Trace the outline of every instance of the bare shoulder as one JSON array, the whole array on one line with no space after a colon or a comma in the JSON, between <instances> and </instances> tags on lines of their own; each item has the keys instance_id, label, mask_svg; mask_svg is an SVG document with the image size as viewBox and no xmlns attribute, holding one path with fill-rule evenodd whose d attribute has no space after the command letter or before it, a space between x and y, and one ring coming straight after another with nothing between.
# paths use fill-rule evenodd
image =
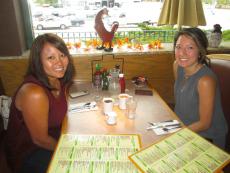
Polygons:
<instances>
[{"instance_id":1,"label":"bare shoulder","mask_svg":"<svg viewBox=\"0 0 230 173\"><path fill-rule=\"evenodd\" d=\"M46 103L48 100L48 98L43 88L40 86L36 84L30 83L26 83L28 84L24 84L20 89L16 97L16 105L19 110L26 105L27 107L30 106L36 105L37 102L42 102Z\"/></svg>"},{"instance_id":2,"label":"bare shoulder","mask_svg":"<svg viewBox=\"0 0 230 173\"><path fill-rule=\"evenodd\" d=\"M211 88L209 89L213 88L213 90L216 86L216 81L212 76L206 75L202 77L201 77L198 84L199 89L206 89Z\"/></svg>"},{"instance_id":3,"label":"bare shoulder","mask_svg":"<svg viewBox=\"0 0 230 173\"><path fill-rule=\"evenodd\" d=\"M201 77L199 81L199 84L204 85L215 85L216 83L216 81L212 76L206 75L202 77Z\"/></svg>"}]
</instances>

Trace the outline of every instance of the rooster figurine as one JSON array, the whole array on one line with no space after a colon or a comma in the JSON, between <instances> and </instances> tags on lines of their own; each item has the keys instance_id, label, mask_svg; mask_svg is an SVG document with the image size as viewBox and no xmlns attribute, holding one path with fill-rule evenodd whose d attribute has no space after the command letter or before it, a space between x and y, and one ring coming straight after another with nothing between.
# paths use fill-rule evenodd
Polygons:
<instances>
[{"instance_id":1,"label":"rooster figurine","mask_svg":"<svg viewBox=\"0 0 230 173\"><path fill-rule=\"evenodd\" d=\"M113 22L112 26L111 31L107 31L102 20L102 19L104 15L108 15L108 11L107 8L104 8L98 12L95 18L95 29L99 36L102 41L102 45L99 47L97 47L98 50L102 50L103 49L108 52L113 51L112 45L112 41L114 37L114 35L118 28L119 24L117 21ZM107 43L109 44L109 48L104 47L105 43Z\"/></svg>"}]
</instances>

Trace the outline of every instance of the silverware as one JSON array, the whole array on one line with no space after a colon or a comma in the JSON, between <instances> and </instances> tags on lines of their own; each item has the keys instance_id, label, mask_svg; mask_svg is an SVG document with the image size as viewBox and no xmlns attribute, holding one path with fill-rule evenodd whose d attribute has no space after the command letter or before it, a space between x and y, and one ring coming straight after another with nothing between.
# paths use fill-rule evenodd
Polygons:
<instances>
[{"instance_id":1,"label":"silverware","mask_svg":"<svg viewBox=\"0 0 230 173\"><path fill-rule=\"evenodd\" d=\"M171 128L167 128L167 127L162 128L162 130L167 132L174 129L181 128L181 125L178 125Z\"/></svg>"},{"instance_id":2,"label":"silverware","mask_svg":"<svg viewBox=\"0 0 230 173\"><path fill-rule=\"evenodd\" d=\"M93 108L96 106L94 105L91 106L91 103L89 102L87 103L83 104L85 105L80 106L70 109L70 111L79 110L84 109L88 109L92 107Z\"/></svg>"},{"instance_id":3,"label":"silverware","mask_svg":"<svg viewBox=\"0 0 230 173\"><path fill-rule=\"evenodd\" d=\"M168 120L159 122L156 123L148 122L150 125L155 126L156 126L163 123L173 122L175 120Z\"/></svg>"},{"instance_id":4,"label":"silverware","mask_svg":"<svg viewBox=\"0 0 230 173\"><path fill-rule=\"evenodd\" d=\"M175 124L161 125L152 126L145 128L148 130L159 128L163 128L172 127L180 126L180 123L175 123Z\"/></svg>"}]
</instances>

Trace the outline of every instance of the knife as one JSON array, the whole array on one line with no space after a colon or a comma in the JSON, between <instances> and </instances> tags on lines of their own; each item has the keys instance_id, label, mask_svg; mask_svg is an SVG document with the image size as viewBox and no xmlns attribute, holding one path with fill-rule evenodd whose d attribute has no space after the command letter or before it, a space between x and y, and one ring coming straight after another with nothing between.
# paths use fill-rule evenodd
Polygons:
<instances>
[{"instance_id":1,"label":"knife","mask_svg":"<svg viewBox=\"0 0 230 173\"><path fill-rule=\"evenodd\" d=\"M167 132L174 129L181 128L181 125L178 125L171 128L169 128L165 127L161 129Z\"/></svg>"},{"instance_id":2,"label":"knife","mask_svg":"<svg viewBox=\"0 0 230 173\"><path fill-rule=\"evenodd\" d=\"M162 125L153 126L147 127L146 130L156 129L157 128L161 128L173 127L177 127L181 126L180 123L178 123L174 124ZM170 128L170 129L171 129L172 128Z\"/></svg>"},{"instance_id":3,"label":"knife","mask_svg":"<svg viewBox=\"0 0 230 173\"><path fill-rule=\"evenodd\" d=\"M156 126L163 123L174 122L174 120L168 120L159 122L156 123L148 122L150 125L155 126Z\"/></svg>"}]
</instances>

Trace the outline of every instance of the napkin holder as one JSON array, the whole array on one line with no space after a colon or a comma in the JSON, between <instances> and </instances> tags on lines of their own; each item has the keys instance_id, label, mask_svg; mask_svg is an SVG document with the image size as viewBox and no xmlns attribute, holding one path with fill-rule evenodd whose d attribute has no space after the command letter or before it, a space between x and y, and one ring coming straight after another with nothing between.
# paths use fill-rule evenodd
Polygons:
<instances>
[{"instance_id":1,"label":"napkin holder","mask_svg":"<svg viewBox=\"0 0 230 173\"><path fill-rule=\"evenodd\" d=\"M152 96L153 94L152 90L146 89L135 89L135 94L138 95L143 95Z\"/></svg>"}]
</instances>

